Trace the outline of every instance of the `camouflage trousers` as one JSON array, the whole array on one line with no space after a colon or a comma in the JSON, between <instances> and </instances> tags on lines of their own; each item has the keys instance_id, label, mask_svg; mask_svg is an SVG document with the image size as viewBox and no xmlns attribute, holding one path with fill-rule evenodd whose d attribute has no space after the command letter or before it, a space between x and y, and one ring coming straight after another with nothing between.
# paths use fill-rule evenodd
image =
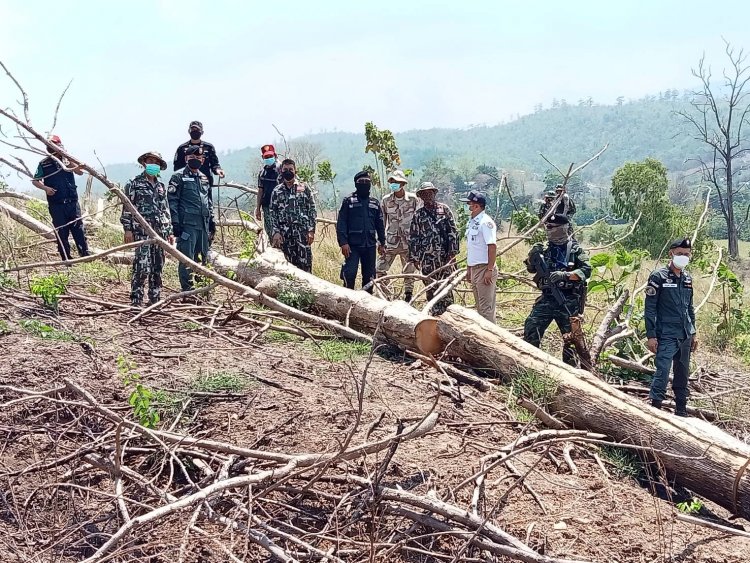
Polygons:
<instances>
[{"instance_id":1,"label":"camouflage trousers","mask_svg":"<svg viewBox=\"0 0 750 563\"><path fill-rule=\"evenodd\" d=\"M291 264L304 271L312 273L312 261L313 259L311 246L307 242L307 232L298 232L292 230L282 233L283 240L281 249L285 257Z\"/></svg>"},{"instance_id":2,"label":"camouflage trousers","mask_svg":"<svg viewBox=\"0 0 750 563\"><path fill-rule=\"evenodd\" d=\"M539 348L545 332L554 319L562 335L572 331L570 317L579 314L580 300L578 295L566 295L564 304L558 304L553 295L543 293L536 301L524 324L524 340ZM565 363L571 365L576 365L575 352L572 344L566 342L563 346L562 358Z\"/></svg>"},{"instance_id":3,"label":"camouflage trousers","mask_svg":"<svg viewBox=\"0 0 750 563\"><path fill-rule=\"evenodd\" d=\"M425 257L421 263L421 271L423 275L430 278L433 282L426 282L426 284L437 282L432 288L426 290L426 294L428 302L434 297L441 285L440 281L445 279L455 272L456 268L455 264L446 265L448 260L441 257ZM441 315L450 305L454 303L453 292L451 292L439 300L433 307L431 311L432 315Z\"/></svg>"},{"instance_id":4,"label":"camouflage trousers","mask_svg":"<svg viewBox=\"0 0 750 563\"><path fill-rule=\"evenodd\" d=\"M379 258L376 267L377 277L386 276L396 258L399 257L402 268L400 273L407 274L414 274L416 267L408 258L408 249L400 248L386 248L384 255ZM410 296L413 292L414 278L404 278L404 292ZM392 294L392 283L389 281L382 286L385 296L390 298Z\"/></svg>"},{"instance_id":5,"label":"camouflage trousers","mask_svg":"<svg viewBox=\"0 0 750 563\"><path fill-rule=\"evenodd\" d=\"M131 285L131 302L134 306L143 304L144 290L144 285L148 279L148 293L149 303L153 303L159 300L162 286L162 273L164 262L164 250L156 244L146 244L135 249ZM145 240L147 236L135 236L136 240Z\"/></svg>"}]
</instances>

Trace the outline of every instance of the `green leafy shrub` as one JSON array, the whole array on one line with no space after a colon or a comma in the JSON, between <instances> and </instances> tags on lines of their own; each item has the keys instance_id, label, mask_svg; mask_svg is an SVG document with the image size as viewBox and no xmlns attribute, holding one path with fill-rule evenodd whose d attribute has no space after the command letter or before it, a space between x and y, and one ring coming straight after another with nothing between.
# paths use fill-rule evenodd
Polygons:
<instances>
[{"instance_id":1,"label":"green leafy shrub","mask_svg":"<svg viewBox=\"0 0 750 563\"><path fill-rule=\"evenodd\" d=\"M48 276L35 276L30 283L30 290L32 294L42 298L45 306L56 311L59 304L59 296L66 291L69 280L68 276L61 274L52 274Z\"/></svg>"}]
</instances>

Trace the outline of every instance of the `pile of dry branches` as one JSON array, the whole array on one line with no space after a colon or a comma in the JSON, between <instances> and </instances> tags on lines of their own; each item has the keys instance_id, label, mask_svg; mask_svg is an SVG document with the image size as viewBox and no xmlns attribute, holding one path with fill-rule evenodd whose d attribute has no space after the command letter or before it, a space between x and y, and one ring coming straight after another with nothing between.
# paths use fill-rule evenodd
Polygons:
<instances>
[{"instance_id":1,"label":"pile of dry branches","mask_svg":"<svg viewBox=\"0 0 750 563\"><path fill-rule=\"evenodd\" d=\"M404 476L391 461L400 445L429 433L438 421L434 406L418 419L399 421L395 430L379 439L370 439L374 426L365 432L361 424L362 402L367 373L352 381L352 399L357 416L337 447L323 453L281 453L191 436L178 427L182 412L168 430L148 429L120 414L122 407L106 405L74 381L42 391L3 386L0 390L6 419L13 424L0 428L9 470L1 476L0 517L19 531L1 540L17 560L136 561L240 561L272 559L282 561L404 560L493 561L510 559L531 562L570 561L543 556L495 524L496 512L524 479L519 474L495 506L484 506L483 485L489 466L468 483L474 485L470 510L464 509L453 491L438 491L429 471ZM518 451L548 447L550 442L581 437L585 431L542 431L498 451L491 459L507 461ZM31 449L35 463L13 462L14 454L26 459ZM356 435L364 441L354 446Z\"/></svg>"}]
</instances>

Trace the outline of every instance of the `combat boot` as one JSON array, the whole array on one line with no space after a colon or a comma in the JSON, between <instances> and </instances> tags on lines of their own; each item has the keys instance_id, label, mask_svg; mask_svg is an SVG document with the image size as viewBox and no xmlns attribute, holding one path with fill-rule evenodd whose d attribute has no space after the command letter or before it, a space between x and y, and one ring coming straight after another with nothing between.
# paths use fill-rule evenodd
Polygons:
<instances>
[{"instance_id":1,"label":"combat boot","mask_svg":"<svg viewBox=\"0 0 750 563\"><path fill-rule=\"evenodd\" d=\"M689 416L687 410L687 404L681 402L676 404L674 412L675 416L683 417L687 417Z\"/></svg>"},{"instance_id":2,"label":"combat boot","mask_svg":"<svg viewBox=\"0 0 750 563\"><path fill-rule=\"evenodd\" d=\"M662 402L661 400L657 400L651 399L650 403L652 407L661 410L662 408Z\"/></svg>"},{"instance_id":3,"label":"combat boot","mask_svg":"<svg viewBox=\"0 0 750 563\"><path fill-rule=\"evenodd\" d=\"M412 292L405 292L403 298L403 300L407 302L407 303L411 302L412 298Z\"/></svg>"}]
</instances>

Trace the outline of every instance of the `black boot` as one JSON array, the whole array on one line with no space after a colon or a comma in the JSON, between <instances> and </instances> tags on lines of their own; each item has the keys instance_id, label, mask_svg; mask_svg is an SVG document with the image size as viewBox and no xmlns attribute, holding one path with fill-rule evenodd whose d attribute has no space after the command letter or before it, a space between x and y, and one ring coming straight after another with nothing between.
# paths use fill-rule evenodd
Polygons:
<instances>
[{"instance_id":1,"label":"black boot","mask_svg":"<svg viewBox=\"0 0 750 563\"><path fill-rule=\"evenodd\" d=\"M689 416L687 410L687 404L681 402L676 404L674 412L675 415L681 417L687 417Z\"/></svg>"},{"instance_id":2,"label":"black boot","mask_svg":"<svg viewBox=\"0 0 750 563\"><path fill-rule=\"evenodd\" d=\"M662 408L662 401L660 400L656 400L652 399L651 401L651 405L653 408L660 409Z\"/></svg>"},{"instance_id":3,"label":"black boot","mask_svg":"<svg viewBox=\"0 0 750 563\"><path fill-rule=\"evenodd\" d=\"M405 292L403 298L403 300L407 302L411 302L412 298L412 292Z\"/></svg>"}]
</instances>

